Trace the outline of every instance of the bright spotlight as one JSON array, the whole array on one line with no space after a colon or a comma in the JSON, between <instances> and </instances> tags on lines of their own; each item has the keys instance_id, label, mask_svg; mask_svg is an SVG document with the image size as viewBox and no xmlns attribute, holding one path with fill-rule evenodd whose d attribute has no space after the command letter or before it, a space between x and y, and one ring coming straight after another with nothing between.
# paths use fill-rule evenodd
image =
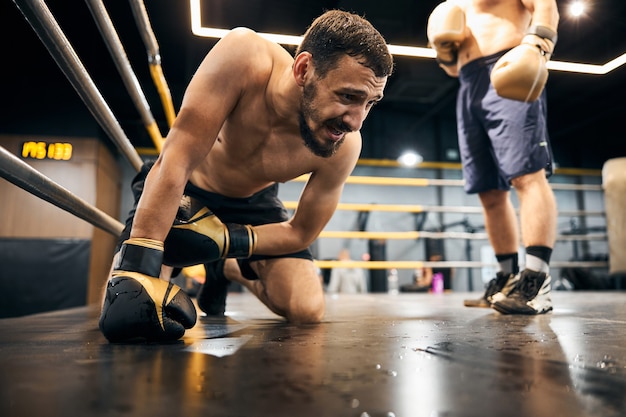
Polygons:
<instances>
[{"instance_id":1,"label":"bright spotlight","mask_svg":"<svg viewBox=\"0 0 626 417\"><path fill-rule=\"evenodd\" d=\"M420 164L423 160L423 156L411 151L403 153L400 157L398 157L397 161L401 166L406 167L415 167Z\"/></svg>"},{"instance_id":2,"label":"bright spotlight","mask_svg":"<svg viewBox=\"0 0 626 417\"><path fill-rule=\"evenodd\" d=\"M569 12L571 16L575 17L579 17L584 14L585 10L585 6L583 2L581 1L575 1L570 4L569 8Z\"/></svg>"}]
</instances>

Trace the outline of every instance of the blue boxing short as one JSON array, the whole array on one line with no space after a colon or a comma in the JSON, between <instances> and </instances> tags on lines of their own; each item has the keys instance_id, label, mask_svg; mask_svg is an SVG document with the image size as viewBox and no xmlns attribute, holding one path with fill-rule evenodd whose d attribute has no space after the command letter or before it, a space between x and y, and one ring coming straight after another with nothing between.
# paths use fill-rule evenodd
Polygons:
<instances>
[{"instance_id":1,"label":"blue boxing short","mask_svg":"<svg viewBox=\"0 0 626 417\"><path fill-rule=\"evenodd\" d=\"M224 223L250 224L254 226L285 221L289 219L289 215L286 209L278 197L278 184L274 184L246 198L234 198L228 197L201 189L190 183L187 183L184 193L200 201L208 208ZM145 164L132 181L132 186L135 202L127 220L125 228L120 237L117 250L125 240L129 238L134 216L138 202L143 190L145 179L154 162L150 162ZM250 262L266 259L281 258L297 258L313 260L313 256L310 250L306 249L298 252L276 256L254 255L245 259L238 259L239 266L244 277L248 279L259 279L250 266Z\"/></svg>"},{"instance_id":2,"label":"blue boxing short","mask_svg":"<svg viewBox=\"0 0 626 417\"><path fill-rule=\"evenodd\" d=\"M495 63L506 51L501 52L474 60L464 65L459 72L460 87L458 92L456 108L459 146L466 192L471 194L496 189L508 191L511 187L511 180L523 175L536 172L545 168L548 176L552 174L552 153L547 130L547 102L545 89L536 101L528 103L499 97L490 82L490 73Z\"/></svg>"}]
</instances>

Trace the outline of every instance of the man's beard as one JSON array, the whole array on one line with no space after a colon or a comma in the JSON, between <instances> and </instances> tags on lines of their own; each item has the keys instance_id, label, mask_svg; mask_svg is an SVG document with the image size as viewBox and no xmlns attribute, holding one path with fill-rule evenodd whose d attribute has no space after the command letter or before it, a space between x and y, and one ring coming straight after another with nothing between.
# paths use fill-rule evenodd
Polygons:
<instances>
[{"instance_id":1,"label":"man's beard","mask_svg":"<svg viewBox=\"0 0 626 417\"><path fill-rule=\"evenodd\" d=\"M311 119L317 119L317 112L311 105L316 96L316 89L314 85L304 86L302 105L302 110L299 114L299 123L300 131L306 147L310 149L316 156L327 158L333 156L345 139L345 136L336 142L328 141L320 142L314 137L313 133L306 120L307 116ZM341 130L347 130L341 121L337 124Z\"/></svg>"}]
</instances>

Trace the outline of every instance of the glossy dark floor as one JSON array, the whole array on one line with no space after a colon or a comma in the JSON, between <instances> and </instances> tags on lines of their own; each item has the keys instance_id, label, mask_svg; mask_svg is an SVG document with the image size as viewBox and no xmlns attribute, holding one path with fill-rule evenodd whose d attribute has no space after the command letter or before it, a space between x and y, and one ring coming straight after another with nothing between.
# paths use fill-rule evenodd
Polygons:
<instances>
[{"instance_id":1,"label":"glossy dark floor","mask_svg":"<svg viewBox=\"0 0 626 417\"><path fill-rule=\"evenodd\" d=\"M0 321L0 416L126 416L323 417L333 416L377 417L600 416L626 416L626 292L554 292L554 312L541 316L505 316L491 310L463 308L462 301L469 293L342 296L328 298L326 320L318 326L296 326L283 323L249 294L229 294L226 320L201 318L179 343L163 344L116 345L107 343L97 328L98 308L82 308Z\"/></svg>"}]
</instances>

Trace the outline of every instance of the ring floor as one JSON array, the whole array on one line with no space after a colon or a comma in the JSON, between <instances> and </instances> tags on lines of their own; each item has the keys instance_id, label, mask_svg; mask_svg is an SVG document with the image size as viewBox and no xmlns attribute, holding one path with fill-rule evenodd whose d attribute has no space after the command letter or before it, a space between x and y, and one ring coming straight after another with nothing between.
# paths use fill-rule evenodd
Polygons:
<instances>
[{"instance_id":1,"label":"ring floor","mask_svg":"<svg viewBox=\"0 0 626 417\"><path fill-rule=\"evenodd\" d=\"M180 342L165 344L109 344L97 329L98 305L0 320L0 416L200 416L222 417L332 416L379 417L592 416L626 416L626 292L553 292L554 312L539 316L506 316L489 309L463 308L463 298L480 296L476 293L448 293L440 295L420 293L344 295L327 297L327 315L320 325L297 326L285 323L247 293L229 293L226 319L201 318Z\"/></svg>"}]
</instances>

